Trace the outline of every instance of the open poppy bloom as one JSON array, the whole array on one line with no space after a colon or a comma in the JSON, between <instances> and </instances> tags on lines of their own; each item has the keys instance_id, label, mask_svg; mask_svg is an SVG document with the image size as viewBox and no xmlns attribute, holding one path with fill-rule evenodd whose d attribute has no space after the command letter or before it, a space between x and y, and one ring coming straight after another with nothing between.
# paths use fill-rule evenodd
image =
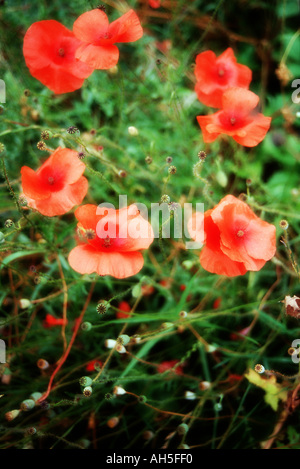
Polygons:
<instances>
[{"instance_id":1,"label":"open poppy bloom","mask_svg":"<svg viewBox=\"0 0 300 469\"><path fill-rule=\"evenodd\" d=\"M231 195L226 195L214 209L206 211L203 218L204 228L204 243L200 256L200 263L204 269L209 272L230 277L243 275L248 271L258 271L275 255L276 249L276 230L275 226L270 224L256 216L247 204ZM197 239L197 233L190 233L191 237Z\"/></svg>"},{"instance_id":2,"label":"open poppy bloom","mask_svg":"<svg viewBox=\"0 0 300 469\"><path fill-rule=\"evenodd\" d=\"M183 372L183 365L181 365L177 366L173 371L172 368L180 361L175 359L176 360L165 361L160 363L157 368L157 372L159 373L163 373L169 370L171 370L176 374L181 375Z\"/></svg>"},{"instance_id":3,"label":"open poppy bloom","mask_svg":"<svg viewBox=\"0 0 300 469\"><path fill-rule=\"evenodd\" d=\"M77 226L79 232L85 242L77 246L70 252L68 260L72 268L76 271L82 274L90 274L95 272L102 276L109 275L119 279L129 277L135 275L142 269L144 262L143 257L140 251L148 248L154 238L154 234L150 223L143 218L135 205L133 205L116 210L114 208L100 207L91 204L87 204L76 209L75 216L79 222Z\"/></svg>"},{"instance_id":4,"label":"open poppy bloom","mask_svg":"<svg viewBox=\"0 0 300 469\"><path fill-rule=\"evenodd\" d=\"M28 206L38 211L42 214L49 217L65 214L75 206L80 204L87 193L88 187L88 180L82 175L85 169L85 164L79 160L77 152L66 148L58 147L52 154L36 172L27 166L21 167L21 180L23 192L28 202Z\"/></svg>"},{"instance_id":5,"label":"open poppy bloom","mask_svg":"<svg viewBox=\"0 0 300 469\"><path fill-rule=\"evenodd\" d=\"M69 30L62 24L54 20L44 20L32 24L27 31L24 38L23 48L23 52L26 64L32 76L38 80L56 94L60 94L74 91L81 88L85 78L91 75L93 68L75 58L75 53L82 42L74 36L73 32Z\"/></svg>"},{"instance_id":6,"label":"open poppy bloom","mask_svg":"<svg viewBox=\"0 0 300 469\"><path fill-rule=\"evenodd\" d=\"M47 314L46 317L43 322L43 327L48 328L54 327L57 326L61 326L66 325L68 321L62 318L56 318L50 314Z\"/></svg>"},{"instance_id":7,"label":"open poppy bloom","mask_svg":"<svg viewBox=\"0 0 300 469\"><path fill-rule=\"evenodd\" d=\"M143 34L143 30L137 15L132 9L125 14L110 24L106 15L102 10L94 9L83 14L74 22L73 31L76 37L83 42L78 48L76 52L76 58L95 69L108 69L113 67L117 64L119 57L119 50L115 43L122 43L133 42L141 38Z\"/></svg>"},{"instance_id":8,"label":"open poppy bloom","mask_svg":"<svg viewBox=\"0 0 300 469\"><path fill-rule=\"evenodd\" d=\"M259 97L251 91L240 88L231 88L224 92L222 98L222 110L210 115L204 116L196 116L202 131L204 142L208 143L212 142L221 134L226 134L230 136L237 142L246 147L254 147L262 141L270 127L271 121L271 117L266 117L262 114L254 111L259 101Z\"/></svg>"},{"instance_id":9,"label":"open poppy bloom","mask_svg":"<svg viewBox=\"0 0 300 469\"><path fill-rule=\"evenodd\" d=\"M247 66L237 63L233 50L228 47L218 58L212 50L209 50L198 54L196 58L196 66L194 72L197 80L195 88L199 101L208 106L218 108L222 108L222 95L228 88L237 87L248 89L252 78L252 72Z\"/></svg>"},{"instance_id":10,"label":"open poppy bloom","mask_svg":"<svg viewBox=\"0 0 300 469\"><path fill-rule=\"evenodd\" d=\"M130 313L132 308L131 307L129 303L125 301L121 301L118 306L118 310L116 313L116 318L119 319L125 319L129 317L130 317L131 314Z\"/></svg>"},{"instance_id":11,"label":"open poppy bloom","mask_svg":"<svg viewBox=\"0 0 300 469\"><path fill-rule=\"evenodd\" d=\"M92 372L102 367L102 362L99 360L95 359L91 361L86 365L86 371L91 372Z\"/></svg>"},{"instance_id":12,"label":"open poppy bloom","mask_svg":"<svg viewBox=\"0 0 300 469\"><path fill-rule=\"evenodd\" d=\"M154 9L156 9L160 8L161 4L161 0L149 0L149 2L148 2L150 7Z\"/></svg>"}]
</instances>

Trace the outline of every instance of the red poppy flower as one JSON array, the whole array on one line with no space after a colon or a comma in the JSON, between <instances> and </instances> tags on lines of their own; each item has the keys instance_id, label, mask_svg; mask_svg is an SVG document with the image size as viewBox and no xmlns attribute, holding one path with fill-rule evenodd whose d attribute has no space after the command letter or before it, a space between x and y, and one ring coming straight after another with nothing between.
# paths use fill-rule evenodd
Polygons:
<instances>
[{"instance_id":1,"label":"red poppy flower","mask_svg":"<svg viewBox=\"0 0 300 469\"><path fill-rule=\"evenodd\" d=\"M165 361L160 363L157 367L157 372L159 373L163 373L168 370L170 370L180 361L178 360L171 360L169 361ZM181 364L174 369L174 373L178 374L179 375L183 373L183 368Z\"/></svg>"},{"instance_id":2,"label":"red poppy flower","mask_svg":"<svg viewBox=\"0 0 300 469\"><path fill-rule=\"evenodd\" d=\"M204 226L204 246L200 255L200 263L204 269L210 272L231 277L239 275L243 275L248 271L258 271L275 255L276 247L276 231L275 226L268 223L257 217L247 204L231 195L226 195L214 209L206 211L203 218ZM191 237L197 238L195 233L190 233Z\"/></svg>"},{"instance_id":3,"label":"red poppy flower","mask_svg":"<svg viewBox=\"0 0 300 469\"><path fill-rule=\"evenodd\" d=\"M148 2L150 7L154 9L160 8L161 4L161 0L149 0L149 2Z\"/></svg>"},{"instance_id":4,"label":"red poppy flower","mask_svg":"<svg viewBox=\"0 0 300 469\"><path fill-rule=\"evenodd\" d=\"M73 32L69 30L59 22L52 20L46 20L38 22L32 24L27 31L24 38L23 48L23 52L26 64L32 76L37 79L56 94L71 92L78 89L82 86L84 79L91 75L93 68L75 58L75 53L82 42L74 36Z\"/></svg>"},{"instance_id":5,"label":"red poppy flower","mask_svg":"<svg viewBox=\"0 0 300 469\"><path fill-rule=\"evenodd\" d=\"M202 131L204 142L208 143L213 141L221 134L226 134L233 137L234 140L246 147L254 147L263 140L271 124L271 118L263 115L254 110L259 101L259 97L251 91L240 88L231 88L224 92L222 98L222 109L214 114L206 116L196 116Z\"/></svg>"},{"instance_id":6,"label":"red poppy flower","mask_svg":"<svg viewBox=\"0 0 300 469\"><path fill-rule=\"evenodd\" d=\"M43 322L43 327L46 328L50 328L52 327L66 325L68 321L62 318L56 318L50 314L47 314L46 317Z\"/></svg>"},{"instance_id":7,"label":"red poppy flower","mask_svg":"<svg viewBox=\"0 0 300 469\"><path fill-rule=\"evenodd\" d=\"M75 206L80 204L87 193L88 187L88 180L82 175L85 169L84 163L78 159L78 152L65 148L58 147L52 154L36 172L27 166L21 168L22 189L28 203L28 206L35 209L45 216L55 216L65 214Z\"/></svg>"},{"instance_id":8,"label":"red poppy flower","mask_svg":"<svg viewBox=\"0 0 300 469\"><path fill-rule=\"evenodd\" d=\"M239 341L241 340L250 333L253 326L251 323L250 326L247 327L241 330L240 330L236 333L231 333L230 335L230 339L235 341Z\"/></svg>"},{"instance_id":9,"label":"red poppy flower","mask_svg":"<svg viewBox=\"0 0 300 469\"><path fill-rule=\"evenodd\" d=\"M86 371L91 372L95 371L95 369L98 368L102 367L102 362L99 360L96 359L91 361L86 365ZM96 365L96 368L95 367Z\"/></svg>"},{"instance_id":10,"label":"red poppy flower","mask_svg":"<svg viewBox=\"0 0 300 469\"><path fill-rule=\"evenodd\" d=\"M132 276L136 274L142 269L144 262L143 257L140 250L147 249L154 239L154 234L151 225L140 215L139 211L135 205L116 210L112 208L102 208L89 204L80 207L75 211L75 215L78 221L78 229L85 238L86 243L76 247L69 253L69 263L74 270L82 274L89 274L95 272L102 276L106 275L110 275L116 278L124 278Z\"/></svg>"},{"instance_id":11,"label":"red poppy flower","mask_svg":"<svg viewBox=\"0 0 300 469\"><path fill-rule=\"evenodd\" d=\"M208 106L219 108L222 107L222 95L228 88L235 87L245 88L248 89L252 78L252 72L247 66L237 63L233 50L229 47L218 57L216 57L215 53L209 50L201 53L197 55L196 60L195 74L197 82L196 83L195 88L199 101Z\"/></svg>"},{"instance_id":12,"label":"red poppy flower","mask_svg":"<svg viewBox=\"0 0 300 469\"><path fill-rule=\"evenodd\" d=\"M73 31L76 37L83 42L76 51L76 58L87 64L95 69L108 69L113 67L117 64L119 57L119 50L115 43L122 43L133 42L141 38L143 34L143 30L137 15L132 9L125 14L110 24L105 13L98 9L94 9L83 14L74 22Z\"/></svg>"},{"instance_id":13,"label":"red poppy flower","mask_svg":"<svg viewBox=\"0 0 300 469\"><path fill-rule=\"evenodd\" d=\"M121 301L118 306L118 310L116 313L116 318L119 319L125 319L129 317L130 317L131 307L128 302L124 301Z\"/></svg>"}]
</instances>

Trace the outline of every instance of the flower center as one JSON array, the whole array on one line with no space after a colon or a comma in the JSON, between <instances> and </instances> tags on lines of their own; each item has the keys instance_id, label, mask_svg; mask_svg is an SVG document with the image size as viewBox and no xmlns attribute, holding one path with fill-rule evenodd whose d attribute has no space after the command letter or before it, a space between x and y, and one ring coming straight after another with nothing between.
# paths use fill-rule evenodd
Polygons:
<instances>
[{"instance_id":1,"label":"flower center","mask_svg":"<svg viewBox=\"0 0 300 469\"><path fill-rule=\"evenodd\" d=\"M109 237L108 235L104 240L103 238L103 244L102 242L103 247L107 248L111 246L112 243L110 238Z\"/></svg>"},{"instance_id":2,"label":"flower center","mask_svg":"<svg viewBox=\"0 0 300 469\"><path fill-rule=\"evenodd\" d=\"M48 177L48 183L51 185L55 184L53 183L55 182L53 177Z\"/></svg>"},{"instance_id":3,"label":"flower center","mask_svg":"<svg viewBox=\"0 0 300 469\"><path fill-rule=\"evenodd\" d=\"M232 126L235 125L236 121L236 119L237 118L234 117L230 118L230 122Z\"/></svg>"},{"instance_id":4,"label":"flower center","mask_svg":"<svg viewBox=\"0 0 300 469\"><path fill-rule=\"evenodd\" d=\"M237 232L237 237L241 238L242 237L244 236L244 231L240 230Z\"/></svg>"},{"instance_id":5,"label":"flower center","mask_svg":"<svg viewBox=\"0 0 300 469\"><path fill-rule=\"evenodd\" d=\"M225 73L226 72L222 69L219 69L218 71L218 75L221 77L223 77Z\"/></svg>"},{"instance_id":6,"label":"flower center","mask_svg":"<svg viewBox=\"0 0 300 469\"><path fill-rule=\"evenodd\" d=\"M61 57L64 57L65 53L64 49L62 48L61 47L58 51L58 55Z\"/></svg>"}]
</instances>

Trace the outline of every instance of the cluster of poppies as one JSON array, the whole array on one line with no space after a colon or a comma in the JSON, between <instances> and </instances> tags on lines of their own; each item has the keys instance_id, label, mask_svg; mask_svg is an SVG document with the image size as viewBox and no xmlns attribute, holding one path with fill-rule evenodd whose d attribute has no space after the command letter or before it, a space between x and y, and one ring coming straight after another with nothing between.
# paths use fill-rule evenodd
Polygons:
<instances>
[{"instance_id":1,"label":"cluster of poppies","mask_svg":"<svg viewBox=\"0 0 300 469\"><path fill-rule=\"evenodd\" d=\"M23 52L26 64L32 76L37 79L56 94L60 94L77 90L83 85L85 79L90 76L95 69L112 69L119 61L119 50L116 44L121 43L133 42L141 38L144 33L137 14L131 10L110 24L106 14L100 9L94 9L83 14L77 18L71 31L62 24L54 20L46 20L33 23L26 32L23 45Z\"/></svg>"},{"instance_id":2,"label":"cluster of poppies","mask_svg":"<svg viewBox=\"0 0 300 469\"><path fill-rule=\"evenodd\" d=\"M233 50L229 48L218 57L210 50L198 54L196 58L195 74L196 80L195 90L199 101L206 105L220 109L216 113L203 116L197 116L197 120L201 128L204 142L207 143L213 142L220 134L226 134L230 136L237 142L246 147L253 147L260 143L264 138L271 124L271 118L265 116L257 111L257 106L259 102L259 97L248 89L252 78L252 72L247 66L237 63Z\"/></svg>"},{"instance_id":3,"label":"cluster of poppies","mask_svg":"<svg viewBox=\"0 0 300 469\"><path fill-rule=\"evenodd\" d=\"M105 13L100 8L85 13L76 20L72 32L56 21L51 20L34 23L28 30L24 39L24 55L31 74L56 93L68 92L79 88L87 76L95 69L109 69L118 63L119 53L116 43L135 41L142 36L143 31L136 13L132 9L110 25ZM154 239L154 233L150 223L143 218L135 205L119 209L109 208L89 204L80 206L74 211L77 219L77 245L69 254L68 261L72 268L81 274L110 275L119 279L135 275L142 269L144 261L141 251L148 249ZM245 274L248 270L257 271L274 256L276 248L275 227L257 217L247 204L229 194L220 201L218 205L204 214L193 214L188 225L191 238L204 244L200 257L201 266L209 272L232 277ZM270 125L270 119L254 111L259 98L248 89L252 76L250 69L237 63L232 50L228 48L218 59L213 52L207 51L197 56L195 73L197 79L196 90L199 100L207 105L222 108L214 115L197 117L202 130L204 141L211 142L221 133L226 133L245 146L254 146L262 140ZM22 190L29 207L48 217L63 215L81 203L88 192L88 180L83 176L85 165L75 150L58 147L36 172L25 165L21 168ZM52 326L51 317L47 325Z\"/></svg>"}]
</instances>

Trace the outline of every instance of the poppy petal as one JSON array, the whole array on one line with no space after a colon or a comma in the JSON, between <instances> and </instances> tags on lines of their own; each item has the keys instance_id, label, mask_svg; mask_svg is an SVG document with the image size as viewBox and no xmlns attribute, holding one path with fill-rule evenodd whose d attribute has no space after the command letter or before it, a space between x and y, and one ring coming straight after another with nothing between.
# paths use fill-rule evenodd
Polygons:
<instances>
[{"instance_id":1,"label":"poppy petal","mask_svg":"<svg viewBox=\"0 0 300 469\"><path fill-rule=\"evenodd\" d=\"M51 165L54 171L56 170L60 172L64 173L64 182L67 184L72 184L76 182L82 175L85 170L86 166L78 157L78 152L67 148L62 148L58 147L52 154L50 158L51 158Z\"/></svg>"},{"instance_id":2,"label":"poppy petal","mask_svg":"<svg viewBox=\"0 0 300 469\"><path fill-rule=\"evenodd\" d=\"M71 267L76 271L82 274L90 274L95 272L102 276L109 275L119 279L129 277L134 275L142 269L144 262L142 254L138 252L126 253L111 252L107 253L98 251L89 245L79 245L70 252L68 259Z\"/></svg>"},{"instance_id":3,"label":"poppy petal","mask_svg":"<svg viewBox=\"0 0 300 469\"><path fill-rule=\"evenodd\" d=\"M108 29L109 23L107 16L104 12L98 9L94 9L80 15L74 23L73 28L74 35L83 42L96 44L99 39L102 35L106 33Z\"/></svg>"},{"instance_id":4,"label":"poppy petal","mask_svg":"<svg viewBox=\"0 0 300 469\"><path fill-rule=\"evenodd\" d=\"M220 250L211 249L205 245L200 254L200 263L203 268L209 272L214 273L220 275L225 275L229 277L232 277L240 275L244 275L247 271L243 263L233 261Z\"/></svg>"},{"instance_id":5,"label":"poppy petal","mask_svg":"<svg viewBox=\"0 0 300 469\"><path fill-rule=\"evenodd\" d=\"M232 87L224 92L222 98L222 108L224 111L228 111L239 114L244 115L248 115L258 104L259 98L256 94L249 90L242 88L236 87Z\"/></svg>"},{"instance_id":6,"label":"poppy petal","mask_svg":"<svg viewBox=\"0 0 300 469\"><path fill-rule=\"evenodd\" d=\"M61 94L75 91L81 88L85 80L67 72L64 68L54 67L50 65L46 67L39 69L33 69L29 68L30 74L48 88L55 94Z\"/></svg>"},{"instance_id":7,"label":"poppy petal","mask_svg":"<svg viewBox=\"0 0 300 469\"><path fill-rule=\"evenodd\" d=\"M119 56L119 52L118 48L114 45L98 46L91 44L82 44L77 50L75 55L77 59L78 59L95 69L109 69L115 66L118 62Z\"/></svg>"},{"instance_id":8,"label":"poppy petal","mask_svg":"<svg viewBox=\"0 0 300 469\"><path fill-rule=\"evenodd\" d=\"M259 144L265 137L270 127L271 123L271 117L267 117L262 114L257 114L253 120L248 125L244 127L244 135L238 135L238 133L233 136L234 140L238 143L246 147L253 147Z\"/></svg>"},{"instance_id":9,"label":"poppy petal","mask_svg":"<svg viewBox=\"0 0 300 469\"><path fill-rule=\"evenodd\" d=\"M46 189L44 184L38 176L35 171L30 168L24 165L21 169L21 174L22 188L25 196L37 200L43 200L47 199L50 195L50 190Z\"/></svg>"},{"instance_id":10,"label":"poppy petal","mask_svg":"<svg viewBox=\"0 0 300 469\"><path fill-rule=\"evenodd\" d=\"M79 205L82 201L86 194L88 189L88 181L83 175L80 179L73 184L67 185L60 191L51 193L50 197L47 200L41 201L36 200L35 203L36 209L42 214L50 217L55 216L62 215L70 211L75 205Z\"/></svg>"},{"instance_id":11,"label":"poppy petal","mask_svg":"<svg viewBox=\"0 0 300 469\"><path fill-rule=\"evenodd\" d=\"M137 15L133 10L129 10L128 12L116 20L111 23L109 27L109 35L113 36L114 43L124 43L137 41L139 39L143 36L143 29L141 25L140 21Z\"/></svg>"}]
</instances>

